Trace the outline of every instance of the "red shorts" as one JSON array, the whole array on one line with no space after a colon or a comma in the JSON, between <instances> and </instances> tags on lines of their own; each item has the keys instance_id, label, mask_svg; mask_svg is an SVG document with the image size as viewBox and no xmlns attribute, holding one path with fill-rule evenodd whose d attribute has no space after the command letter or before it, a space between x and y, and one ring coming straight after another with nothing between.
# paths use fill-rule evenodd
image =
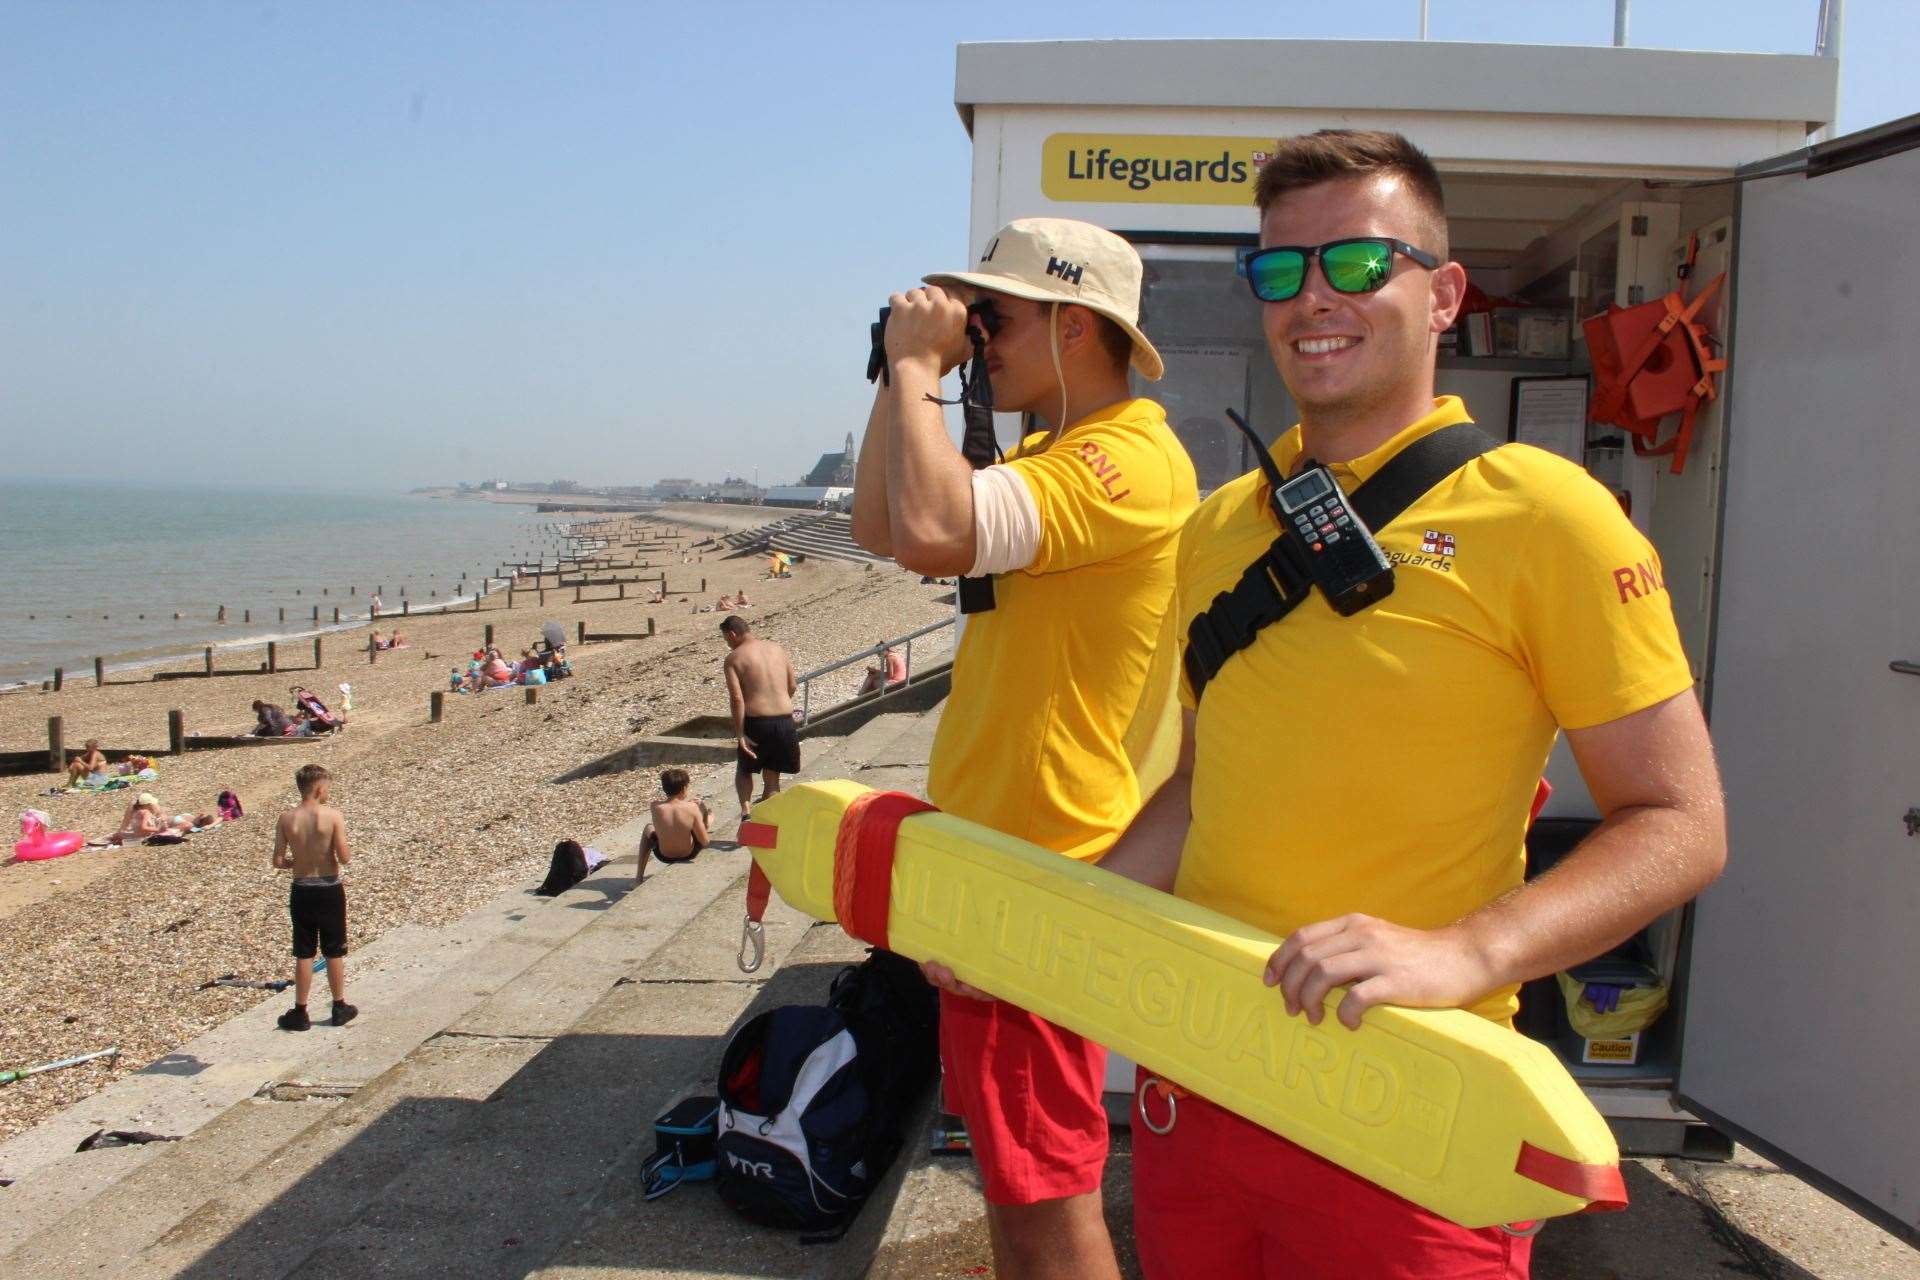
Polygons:
<instances>
[{"instance_id":1,"label":"red shorts","mask_svg":"<svg viewBox=\"0 0 1920 1280\"><path fill-rule=\"evenodd\" d=\"M965 1118L973 1152L983 1177L985 1199L996 1205L1023 1205L1083 1194L1099 1188L1108 1149L1108 1119L1102 1104L1106 1049L1006 1002L969 999L941 992L940 1029L946 1109Z\"/></svg>"},{"instance_id":2,"label":"red shorts","mask_svg":"<svg viewBox=\"0 0 1920 1280\"><path fill-rule=\"evenodd\" d=\"M1179 1096L1173 1129L1162 1136L1149 1131L1136 1109L1132 1131L1134 1222L1139 1258L1147 1280L1179 1280L1184 1277L1307 1278L1395 1280L1526 1280L1533 1241L1495 1227L1475 1230L1457 1226L1199 1097ZM1153 1123L1165 1124L1167 1098L1149 1091L1146 1102Z\"/></svg>"}]
</instances>

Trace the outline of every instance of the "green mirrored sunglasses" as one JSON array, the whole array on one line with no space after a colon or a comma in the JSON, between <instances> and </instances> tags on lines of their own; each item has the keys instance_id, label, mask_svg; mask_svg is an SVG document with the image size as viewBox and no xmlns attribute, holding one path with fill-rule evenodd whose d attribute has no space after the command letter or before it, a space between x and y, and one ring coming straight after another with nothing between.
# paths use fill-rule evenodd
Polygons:
<instances>
[{"instance_id":1,"label":"green mirrored sunglasses","mask_svg":"<svg viewBox=\"0 0 1920 1280\"><path fill-rule=\"evenodd\" d=\"M1401 253L1429 271L1441 265L1438 257L1398 239L1387 237L1360 237L1332 241L1316 246L1274 246L1247 253L1241 267L1255 296L1263 302L1282 302L1297 296L1305 282L1309 260L1317 257L1328 284L1337 292L1349 294L1368 293L1382 288L1393 275L1394 255Z\"/></svg>"}]
</instances>

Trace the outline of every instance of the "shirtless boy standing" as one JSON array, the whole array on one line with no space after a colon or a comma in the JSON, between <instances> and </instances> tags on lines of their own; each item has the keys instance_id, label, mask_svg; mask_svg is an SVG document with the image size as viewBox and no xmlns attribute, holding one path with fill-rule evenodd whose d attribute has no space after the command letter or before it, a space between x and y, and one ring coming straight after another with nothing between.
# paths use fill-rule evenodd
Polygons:
<instances>
[{"instance_id":1,"label":"shirtless boy standing","mask_svg":"<svg viewBox=\"0 0 1920 1280\"><path fill-rule=\"evenodd\" d=\"M644 829L635 884L642 880L650 857L669 864L690 861L711 842L707 824L712 814L705 802L688 795L689 776L683 768L669 768L660 775L663 798L652 801L650 807L652 822Z\"/></svg>"},{"instance_id":2,"label":"shirtless boy standing","mask_svg":"<svg viewBox=\"0 0 1920 1280\"><path fill-rule=\"evenodd\" d=\"M719 624L730 650L724 665L737 741L736 789L743 822L750 814L753 774L759 772L763 780L762 801L780 790L780 774L799 772L800 752L791 699L797 683L789 657L779 645L754 637L746 620L731 614Z\"/></svg>"},{"instance_id":3,"label":"shirtless boy standing","mask_svg":"<svg viewBox=\"0 0 1920 1280\"><path fill-rule=\"evenodd\" d=\"M330 772L319 764L307 764L294 775L301 797L299 805L280 814L276 825L272 864L276 870L290 870L294 877L289 899L295 966L295 1005L277 1019L282 1030L305 1031L312 1025L307 1009L316 949L327 958L326 974L332 998L331 1025L343 1026L357 1015L358 1009L345 1001L346 903L342 871L351 861L343 816L328 803Z\"/></svg>"}]
</instances>

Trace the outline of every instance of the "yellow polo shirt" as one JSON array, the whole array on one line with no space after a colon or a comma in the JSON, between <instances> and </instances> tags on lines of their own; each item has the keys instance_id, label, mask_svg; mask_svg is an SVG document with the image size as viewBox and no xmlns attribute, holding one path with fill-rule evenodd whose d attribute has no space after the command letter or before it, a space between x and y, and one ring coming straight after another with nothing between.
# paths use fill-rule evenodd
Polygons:
<instances>
[{"instance_id":1,"label":"yellow polo shirt","mask_svg":"<svg viewBox=\"0 0 1920 1280\"><path fill-rule=\"evenodd\" d=\"M1045 432L1028 436L1004 464L1024 482L1038 509L1041 533L1036 559L1027 569L995 576L996 608L968 616L931 757L928 797L942 809L1073 857L1095 859L1111 845L1141 805L1140 786L1124 742L1129 726L1158 703L1173 709L1172 664L1151 662L1171 596L1178 532L1198 501L1194 468L1156 402L1137 398L1109 406L1070 426L1051 445ZM1150 667L1167 678L1149 680Z\"/></svg>"},{"instance_id":2,"label":"yellow polo shirt","mask_svg":"<svg viewBox=\"0 0 1920 1280\"><path fill-rule=\"evenodd\" d=\"M1607 491L1576 464L1531 446L1507 445L1464 466L1374 535L1395 566L1395 590L1385 601L1345 619L1317 592L1224 665L1206 689L1197 718L1192 821L1175 893L1283 936L1299 927L1356 911L1425 930L1454 922L1521 883L1528 810L1558 728L1596 726L1654 705L1692 687L1657 555ZM1175 609L1182 652L1188 625L1279 532L1258 471L1217 491L1193 516L1179 551ZM1331 468L1349 494L1410 442L1469 416L1458 397L1444 397L1433 411L1369 454ZM1503 1022L1517 1009L1516 987L1489 993L1472 1011ZM1275 443L1271 453L1285 475L1300 456L1297 426ZM1191 709L1194 696L1183 677L1180 698Z\"/></svg>"}]
</instances>

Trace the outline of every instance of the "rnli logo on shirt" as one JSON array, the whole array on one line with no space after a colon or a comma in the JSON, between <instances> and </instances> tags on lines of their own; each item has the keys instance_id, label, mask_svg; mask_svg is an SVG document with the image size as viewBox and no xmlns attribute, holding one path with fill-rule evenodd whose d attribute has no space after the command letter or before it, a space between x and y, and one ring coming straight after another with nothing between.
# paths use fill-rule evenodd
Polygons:
<instances>
[{"instance_id":1,"label":"rnli logo on shirt","mask_svg":"<svg viewBox=\"0 0 1920 1280\"><path fill-rule=\"evenodd\" d=\"M1620 567L1612 570L1612 580L1621 604L1660 592L1666 588L1659 563L1655 560L1643 560L1633 565Z\"/></svg>"},{"instance_id":2,"label":"rnli logo on shirt","mask_svg":"<svg viewBox=\"0 0 1920 1280\"><path fill-rule=\"evenodd\" d=\"M1119 468L1095 442L1089 440L1080 446L1077 456L1088 465L1111 501L1116 502L1129 495L1130 489L1124 487L1125 483Z\"/></svg>"},{"instance_id":3,"label":"rnli logo on shirt","mask_svg":"<svg viewBox=\"0 0 1920 1280\"><path fill-rule=\"evenodd\" d=\"M1425 554L1448 557L1455 555L1456 545L1454 536L1434 529L1424 529L1420 550Z\"/></svg>"}]
</instances>

